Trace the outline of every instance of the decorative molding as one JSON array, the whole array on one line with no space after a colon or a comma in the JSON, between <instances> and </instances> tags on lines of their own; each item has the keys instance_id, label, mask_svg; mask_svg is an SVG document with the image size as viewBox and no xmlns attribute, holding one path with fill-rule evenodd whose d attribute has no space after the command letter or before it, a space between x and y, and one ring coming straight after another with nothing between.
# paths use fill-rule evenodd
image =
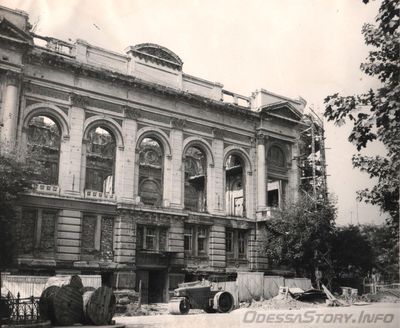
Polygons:
<instances>
[{"instance_id":1,"label":"decorative molding","mask_svg":"<svg viewBox=\"0 0 400 328\"><path fill-rule=\"evenodd\" d=\"M18 86L19 83L21 78L21 74L13 71L7 71L6 74L6 81L7 85L11 85Z\"/></svg>"},{"instance_id":2,"label":"decorative molding","mask_svg":"<svg viewBox=\"0 0 400 328\"><path fill-rule=\"evenodd\" d=\"M213 134L214 138L219 139L221 139L221 141L224 137L224 131L221 129L217 128L213 128Z\"/></svg>"},{"instance_id":3,"label":"decorative molding","mask_svg":"<svg viewBox=\"0 0 400 328\"><path fill-rule=\"evenodd\" d=\"M140 109L131 107L127 105L123 105L122 108L124 115L126 118L134 120L137 120L142 117L142 114Z\"/></svg>"},{"instance_id":4,"label":"decorative molding","mask_svg":"<svg viewBox=\"0 0 400 328\"><path fill-rule=\"evenodd\" d=\"M256 141L257 145L265 145L267 138L267 136L262 132L257 132L256 137Z\"/></svg>"},{"instance_id":5,"label":"decorative molding","mask_svg":"<svg viewBox=\"0 0 400 328\"><path fill-rule=\"evenodd\" d=\"M72 105L76 107L85 108L87 107L89 102L89 98L86 96L80 95L75 93L71 93L70 96L70 100Z\"/></svg>"},{"instance_id":6,"label":"decorative molding","mask_svg":"<svg viewBox=\"0 0 400 328\"><path fill-rule=\"evenodd\" d=\"M183 130L186 124L186 120L185 119L181 119L176 117L172 117L171 120L171 126L176 129Z\"/></svg>"}]
</instances>

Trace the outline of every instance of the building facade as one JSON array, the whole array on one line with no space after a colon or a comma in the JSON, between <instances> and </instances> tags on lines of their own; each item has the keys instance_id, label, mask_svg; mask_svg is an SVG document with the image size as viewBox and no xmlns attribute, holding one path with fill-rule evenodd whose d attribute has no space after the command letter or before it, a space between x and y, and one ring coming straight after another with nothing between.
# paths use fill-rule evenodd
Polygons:
<instances>
[{"instance_id":1,"label":"building facade","mask_svg":"<svg viewBox=\"0 0 400 328\"><path fill-rule=\"evenodd\" d=\"M119 288L134 288L142 281L144 302L167 301L169 291L180 282L205 277L215 280L233 276L239 271L272 271L259 247L265 237L265 223L284 202L297 199L300 178L297 160L299 153L298 143L305 101L291 99L260 89L246 97L223 89L223 85L186 74L182 71L183 62L174 52L159 45L146 43L128 47L123 54L102 49L79 39L71 43L31 33L27 13L0 7L0 123L1 141L39 152L47 173L33 191L24 195L19 204L18 217L21 245L14 270L23 273L34 272L44 274L66 273L101 274L104 283Z\"/></svg>"}]
</instances>

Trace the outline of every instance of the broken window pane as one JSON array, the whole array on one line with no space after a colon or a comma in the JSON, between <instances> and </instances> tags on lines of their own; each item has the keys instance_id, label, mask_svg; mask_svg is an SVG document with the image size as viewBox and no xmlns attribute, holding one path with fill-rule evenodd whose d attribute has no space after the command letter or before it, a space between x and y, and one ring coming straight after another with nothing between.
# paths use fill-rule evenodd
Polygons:
<instances>
[{"instance_id":1,"label":"broken window pane","mask_svg":"<svg viewBox=\"0 0 400 328\"><path fill-rule=\"evenodd\" d=\"M268 191L267 196L267 206L270 207L282 207L283 205L284 200L285 196L285 189L286 181L277 179L268 179L268 183L267 188Z\"/></svg>"},{"instance_id":2,"label":"broken window pane","mask_svg":"<svg viewBox=\"0 0 400 328\"><path fill-rule=\"evenodd\" d=\"M33 151L38 153L39 160L42 162L46 172L42 177L42 182L51 185L58 185L59 159L61 136L60 128L58 126L52 119L46 116L37 116L32 118L28 125L29 126L27 135L28 147Z\"/></svg>"},{"instance_id":3,"label":"broken window pane","mask_svg":"<svg viewBox=\"0 0 400 328\"><path fill-rule=\"evenodd\" d=\"M227 159L225 164L226 172L226 210L228 215L239 216L245 216L245 200L244 183L243 168L242 159L238 156L234 155L230 155Z\"/></svg>"},{"instance_id":4,"label":"broken window pane","mask_svg":"<svg viewBox=\"0 0 400 328\"><path fill-rule=\"evenodd\" d=\"M159 142L152 138L144 138L140 144L139 157L139 195L141 198L141 202L146 205L161 206L162 200L163 176L163 151Z\"/></svg>"},{"instance_id":5,"label":"broken window pane","mask_svg":"<svg viewBox=\"0 0 400 328\"><path fill-rule=\"evenodd\" d=\"M189 147L185 154L185 190L184 203L185 209L193 211L204 212L206 209L206 157L203 151L196 147Z\"/></svg>"},{"instance_id":6,"label":"broken window pane","mask_svg":"<svg viewBox=\"0 0 400 328\"><path fill-rule=\"evenodd\" d=\"M86 152L86 181L85 188L88 189L112 194L114 189L114 180L113 182L115 159L115 140L113 135L102 127L96 127L89 131Z\"/></svg>"}]
</instances>

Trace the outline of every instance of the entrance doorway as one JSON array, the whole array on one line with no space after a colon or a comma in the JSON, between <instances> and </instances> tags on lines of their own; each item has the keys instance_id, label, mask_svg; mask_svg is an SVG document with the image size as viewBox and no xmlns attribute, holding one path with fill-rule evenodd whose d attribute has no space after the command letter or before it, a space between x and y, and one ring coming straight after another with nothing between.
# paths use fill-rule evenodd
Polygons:
<instances>
[{"instance_id":1,"label":"entrance doorway","mask_svg":"<svg viewBox=\"0 0 400 328\"><path fill-rule=\"evenodd\" d=\"M149 271L149 286L148 297L149 303L154 303L167 302L166 295L166 274L165 272L160 270L159 271L153 270L155 271Z\"/></svg>"},{"instance_id":2,"label":"entrance doorway","mask_svg":"<svg viewBox=\"0 0 400 328\"><path fill-rule=\"evenodd\" d=\"M138 290L139 282L141 279L142 297L142 302L146 304L147 303L161 303L169 301L167 297L168 291L168 276L166 270L137 270L136 275L137 279L136 284L137 291Z\"/></svg>"}]
</instances>

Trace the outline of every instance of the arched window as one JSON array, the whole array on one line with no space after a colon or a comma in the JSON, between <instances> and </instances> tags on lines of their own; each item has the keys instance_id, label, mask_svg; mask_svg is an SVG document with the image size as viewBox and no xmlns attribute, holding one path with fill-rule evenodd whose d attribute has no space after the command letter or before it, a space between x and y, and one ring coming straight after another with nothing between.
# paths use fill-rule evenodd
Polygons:
<instances>
[{"instance_id":1,"label":"arched window","mask_svg":"<svg viewBox=\"0 0 400 328\"><path fill-rule=\"evenodd\" d=\"M104 127L100 126L91 128L91 129L88 133L86 148L86 172L85 189L97 191L110 194L114 194L115 155L116 149L116 144L114 136L111 132Z\"/></svg>"},{"instance_id":2,"label":"arched window","mask_svg":"<svg viewBox=\"0 0 400 328\"><path fill-rule=\"evenodd\" d=\"M226 189L226 211L228 215L239 216L245 216L245 192L244 167L242 158L236 155L229 155L225 163Z\"/></svg>"},{"instance_id":3,"label":"arched window","mask_svg":"<svg viewBox=\"0 0 400 328\"><path fill-rule=\"evenodd\" d=\"M164 154L163 149L160 143L157 139L150 137L146 137L141 142L139 146L139 194L142 204L156 206L161 206L163 194L163 156Z\"/></svg>"},{"instance_id":4,"label":"arched window","mask_svg":"<svg viewBox=\"0 0 400 328\"><path fill-rule=\"evenodd\" d=\"M281 167L285 167L285 156L281 148L277 146L271 146L268 150L267 159L267 163L274 166Z\"/></svg>"},{"instance_id":5,"label":"arched window","mask_svg":"<svg viewBox=\"0 0 400 328\"><path fill-rule=\"evenodd\" d=\"M38 153L39 160L42 162L46 171L42 178L43 183L51 185L58 185L59 165L59 160L61 137L61 129L55 121L49 117L40 115L34 117L29 121L28 126L27 140L30 150Z\"/></svg>"},{"instance_id":6,"label":"arched window","mask_svg":"<svg viewBox=\"0 0 400 328\"><path fill-rule=\"evenodd\" d=\"M207 180L206 175L207 161L205 153L199 148L194 146L189 146L185 153L185 168L184 203L185 209L193 211L203 212L206 211L206 182Z\"/></svg>"}]
</instances>

